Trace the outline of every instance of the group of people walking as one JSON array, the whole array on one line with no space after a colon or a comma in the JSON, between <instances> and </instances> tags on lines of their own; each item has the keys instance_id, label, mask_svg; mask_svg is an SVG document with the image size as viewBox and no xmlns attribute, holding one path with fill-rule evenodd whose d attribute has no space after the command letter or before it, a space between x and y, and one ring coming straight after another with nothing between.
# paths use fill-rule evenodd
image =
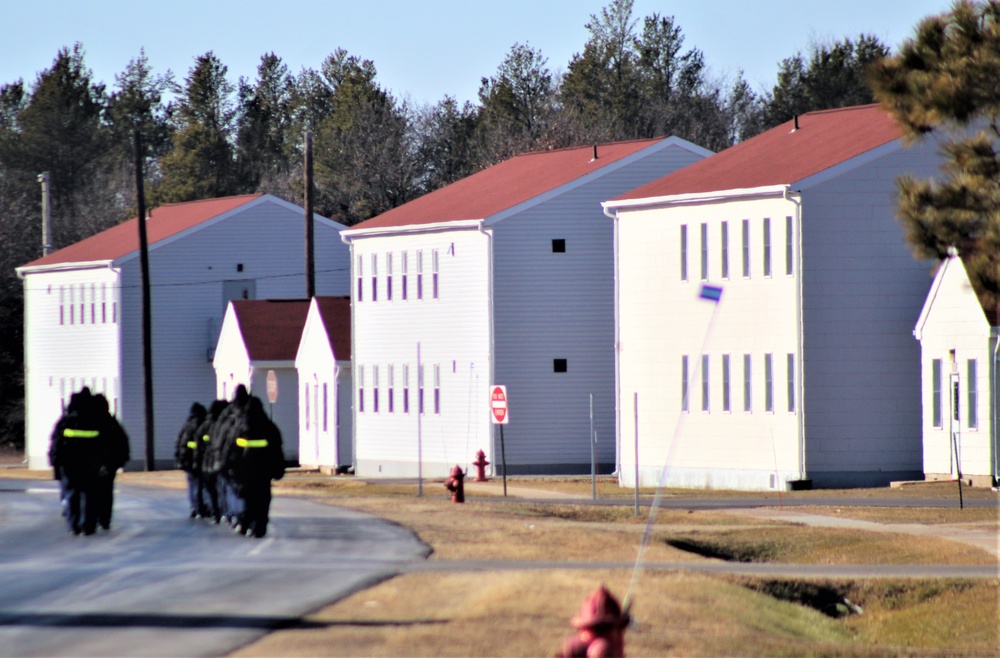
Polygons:
<instances>
[{"instance_id":1,"label":"group of people walking","mask_svg":"<svg viewBox=\"0 0 1000 658\"><path fill-rule=\"evenodd\" d=\"M239 533L251 537L262 537L266 534L271 498L271 482L284 476L284 460L280 430L268 417L259 398L249 394L243 385L239 385L231 402L216 399L208 409L199 403L194 403L177 439L175 454L176 467L186 471L191 518L208 518L217 523L228 523Z\"/></svg>"},{"instance_id":2,"label":"group of people walking","mask_svg":"<svg viewBox=\"0 0 1000 658\"><path fill-rule=\"evenodd\" d=\"M229 524L239 533L251 537L265 537L268 524L272 481L283 478L285 465L280 431L265 412L261 400L239 385L232 401L215 400L208 409L198 403L194 403L178 437L175 452L176 467L186 472L191 518L205 518ZM51 437L49 456L55 479L59 480L63 513L73 534L93 535L98 527L110 529L115 474L130 458L128 436L109 410L107 399L85 387L72 395L63 415L57 423Z\"/></svg>"},{"instance_id":3,"label":"group of people walking","mask_svg":"<svg viewBox=\"0 0 1000 658\"><path fill-rule=\"evenodd\" d=\"M65 518L72 534L93 535L98 526L109 530L112 516L114 479L117 471L127 463L130 456L129 439L123 428L110 413L107 399L101 394L94 395L85 387L78 392L73 393L63 415L57 423L51 437L49 457L55 479L60 482L60 497Z\"/></svg>"}]
</instances>

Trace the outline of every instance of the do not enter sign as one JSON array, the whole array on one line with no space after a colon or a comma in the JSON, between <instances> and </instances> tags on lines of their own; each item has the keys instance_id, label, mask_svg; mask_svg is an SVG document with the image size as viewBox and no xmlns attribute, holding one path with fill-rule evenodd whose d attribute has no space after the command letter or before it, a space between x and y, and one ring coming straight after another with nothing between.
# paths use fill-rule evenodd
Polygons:
<instances>
[{"instance_id":1,"label":"do not enter sign","mask_svg":"<svg viewBox=\"0 0 1000 658\"><path fill-rule=\"evenodd\" d=\"M501 385L496 385L491 388L490 401L490 407L493 424L508 424L509 420L508 405L506 391L506 387Z\"/></svg>"},{"instance_id":2,"label":"do not enter sign","mask_svg":"<svg viewBox=\"0 0 1000 658\"><path fill-rule=\"evenodd\" d=\"M266 391L269 402L274 405L278 398L278 382L276 374L274 370L268 370L266 378Z\"/></svg>"}]
</instances>

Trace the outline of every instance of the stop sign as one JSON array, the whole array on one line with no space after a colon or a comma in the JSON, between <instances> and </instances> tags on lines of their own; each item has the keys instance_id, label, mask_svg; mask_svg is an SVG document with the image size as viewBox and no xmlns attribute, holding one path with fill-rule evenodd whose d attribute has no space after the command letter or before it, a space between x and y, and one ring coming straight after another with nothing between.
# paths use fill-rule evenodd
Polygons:
<instances>
[{"instance_id":1,"label":"stop sign","mask_svg":"<svg viewBox=\"0 0 1000 658\"><path fill-rule=\"evenodd\" d=\"M509 418L507 402L506 387L501 385L496 385L491 388L490 401L490 407L493 424L509 424Z\"/></svg>"},{"instance_id":2,"label":"stop sign","mask_svg":"<svg viewBox=\"0 0 1000 658\"><path fill-rule=\"evenodd\" d=\"M266 389L267 397L270 403L273 404L277 401L278 395L278 382L276 374L274 370L268 370L266 378Z\"/></svg>"}]
</instances>

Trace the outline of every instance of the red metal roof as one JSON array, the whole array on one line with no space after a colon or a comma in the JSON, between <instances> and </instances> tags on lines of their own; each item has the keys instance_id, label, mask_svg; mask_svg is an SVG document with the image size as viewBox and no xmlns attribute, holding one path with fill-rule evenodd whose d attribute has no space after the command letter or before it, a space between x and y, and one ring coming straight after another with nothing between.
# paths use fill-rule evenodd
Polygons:
<instances>
[{"instance_id":1,"label":"red metal roof","mask_svg":"<svg viewBox=\"0 0 1000 658\"><path fill-rule=\"evenodd\" d=\"M663 140L651 139L596 145L597 159L594 159L595 146L591 145L550 151L528 153L516 156L356 225L352 229L370 229L466 220L484 219L587 175Z\"/></svg>"},{"instance_id":2,"label":"red metal roof","mask_svg":"<svg viewBox=\"0 0 1000 658\"><path fill-rule=\"evenodd\" d=\"M281 360L294 361L308 312L309 300L234 300L232 304L244 342L251 360L256 361Z\"/></svg>"},{"instance_id":3,"label":"red metal roof","mask_svg":"<svg viewBox=\"0 0 1000 658\"><path fill-rule=\"evenodd\" d=\"M241 206L262 196L262 193L164 205L156 208L151 212L146 225L148 245L152 245L159 241L170 237ZM113 260L139 250L137 218L133 218L27 264L24 267L31 267L81 262Z\"/></svg>"},{"instance_id":4,"label":"red metal roof","mask_svg":"<svg viewBox=\"0 0 1000 658\"><path fill-rule=\"evenodd\" d=\"M637 199L769 186L795 183L902 137L902 131L890 116L877 104L811 112L798 117L798 129L794 129L794 121L787 122L739 144L619 196L615 200Z\"/></svg>"},{"instance_id":5,"label":"red metal roof","mask_svg":"<svg viewBox=\"0 0 1000 658\"><path fill-rule=\"evenodd\" d=\"M351 309L349 296L330 297L326 296L316 296L315 300L318 307L320 316L325 327L332 351L338 361L346 361L351 359Z\"/></svg>"}]
</instances>

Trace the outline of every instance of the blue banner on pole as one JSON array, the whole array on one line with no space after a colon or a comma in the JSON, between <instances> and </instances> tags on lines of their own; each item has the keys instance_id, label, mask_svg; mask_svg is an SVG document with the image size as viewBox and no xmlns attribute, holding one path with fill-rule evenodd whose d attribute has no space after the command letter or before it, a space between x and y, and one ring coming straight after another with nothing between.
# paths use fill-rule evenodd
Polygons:
<instances>
[{"instance_id":1,"label":"blue banner on pole","mask_svg":"<svg viewBox=\"0 0 1000 658\"><path fill-rule=\"evenodd\" d=\"M723 291L722 287L704 284L701 287L699 295L700 298L714 302L719 302Z\"/></svg>"}]
</instances>

